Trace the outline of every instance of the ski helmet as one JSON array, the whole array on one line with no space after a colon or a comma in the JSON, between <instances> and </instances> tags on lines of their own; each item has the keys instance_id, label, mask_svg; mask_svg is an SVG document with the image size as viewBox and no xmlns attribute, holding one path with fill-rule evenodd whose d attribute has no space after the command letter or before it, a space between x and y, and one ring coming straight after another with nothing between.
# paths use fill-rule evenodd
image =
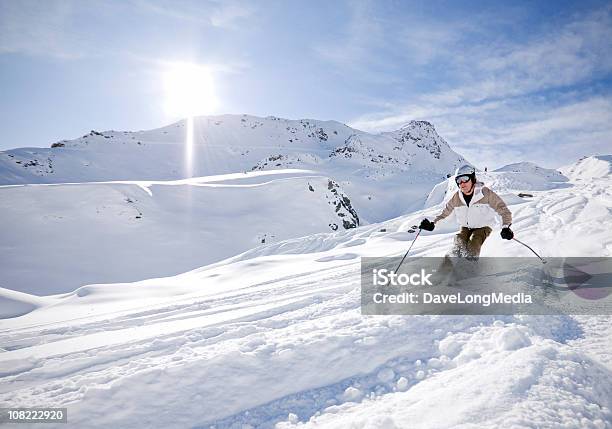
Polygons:
<instances>
[{"instance_id":1,"label":"ski helmet","mask_svg":"<svg viewBox=\"0 0 612 429\"><path fill-rule=\"evenodd\" d=\"M466 164L456 169L455 174L455 180L457 183L457 179L463 176L467 177L474 183L472 184L476 184L476 179L475 168L471 166ZM456 184L459 186L459 183Z\"/></svg>"}]
</instances>

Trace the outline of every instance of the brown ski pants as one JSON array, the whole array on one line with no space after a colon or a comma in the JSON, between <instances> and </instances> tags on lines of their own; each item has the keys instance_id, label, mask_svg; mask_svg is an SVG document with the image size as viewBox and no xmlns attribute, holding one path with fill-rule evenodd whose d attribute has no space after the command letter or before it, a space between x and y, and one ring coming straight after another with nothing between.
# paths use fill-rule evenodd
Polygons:
<instances>
[{"instance_id":1,"label":"brown ski pants","mask_svg":"<svg viewBox=\"0 0 612 429\"><path fill-rule=\"evenodd\" d=\"M461 229L455 238L455 248L453 253L457 256L478 257L483 243L490 234L492 230L488 225L487 227L477 228L473 228L461 227Z\"/></svg>"}]
</instances>

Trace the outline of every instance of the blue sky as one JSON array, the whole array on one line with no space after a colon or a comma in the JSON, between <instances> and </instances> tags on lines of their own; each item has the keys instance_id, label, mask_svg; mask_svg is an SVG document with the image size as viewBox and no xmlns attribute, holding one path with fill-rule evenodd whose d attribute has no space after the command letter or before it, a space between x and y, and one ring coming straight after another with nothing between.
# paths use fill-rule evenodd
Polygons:
<instances>
[{"instance_id":1,"label":"blue sky","mask_svg":"<svg viewBox=\"0 0 612 429\"><path fill-rule=\"evenodd\" d=\"M551 168L569 163L583 155L612 153L612 4L602 1L541 1L535 2L453 1L222 1L146 0L106 1L30 1L0 0L0 149L28 146L48 146L57 140L75 138L91 130L136 130L160 127L177 119L164 110L163 69L174 61L204 65L212 75L218 104L214 113L243 113L294 118L334 119L367 131L393 130L412 119L429 119L453 148L480 166L498 167L510 162L529 160Z\"/></svg>"}]
</instances>

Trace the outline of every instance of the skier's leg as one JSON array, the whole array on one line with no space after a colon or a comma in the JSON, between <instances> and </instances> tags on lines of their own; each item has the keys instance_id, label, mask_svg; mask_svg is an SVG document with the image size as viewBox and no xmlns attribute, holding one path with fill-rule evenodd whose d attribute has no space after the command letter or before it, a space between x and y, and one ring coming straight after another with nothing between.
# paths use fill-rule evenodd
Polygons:
<instances>
[{"instance_id":1,"label":"skier's leg","mask_svg":"<svg viewBox=\"0 0 612 429\"><path fill-rule=\"evenodd\" d=\"M467 248L470 238L471 234L471 230L465 227L461 227L461 230L456 234L453 248L451 252L451 256L456 257L463 257L467 255Z\"/></svg>"},{"instance_id":2,"label":"skier's leg","mask_svg":"<svg viewBox=\"0 0 612 429\"><path fill-rule=\"evenodd\" d=\"M456 235L454 239L453 245L450 250L445 256L442 263L438 269L438 273L443 274L449 274L453 272L454 268L452 259L464 256L467 242L470 233L469 229L462 227L460 231Z\"/></svg>"},{"instance_id":3,"label":"skier's leg","mask_svg":"<svg viewBox=\"0 0 612 429\"><path fill-rule=\"evenodd\" d=\"M474 258L478 258L480 254L481 248L483 244L486 239L490 234L492 230L490 227L483 227L472 230L472 234L468 242L466 247L468 256Z\"/></svg>"}]
</instances>

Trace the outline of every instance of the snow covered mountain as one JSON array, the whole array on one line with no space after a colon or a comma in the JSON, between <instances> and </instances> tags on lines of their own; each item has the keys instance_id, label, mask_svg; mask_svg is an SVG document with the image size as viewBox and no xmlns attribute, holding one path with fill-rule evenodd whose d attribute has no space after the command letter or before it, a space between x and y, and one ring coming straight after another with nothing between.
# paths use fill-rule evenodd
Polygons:
<instances>
[{"instance_id":1,"label":"snow covered mountain","mask_svg":"<svg viewBox=\"0 0 612 429\"><path fill-rule=\"evenodd\" d=\"M0 152L0 184L79 183L97 181L153 180L158 181L263 170L294 168L314 170L340 184L363 223L381 221L421 207L430 187L465 162L436 132L432 124L424 121L413 121L395 132L374 135L354 129L335 121L291 120L274 117L261 118L244 114L195 117L191 128L187 119L155 130L134 132L120 131L91 132L77 139L57 142L50 148L22 148ZM186 141L193 135L193 150L187 154Z\"/></svg>"},{"instance_id":2,"label":"snow covered mountain","mask_svg":"<svg viewBox=\"0 0 612 429\"><path fill-rule=\"evenodd\" d=\"M391 167L393 172L419 172L439 176L448 173L456 164L464 161L436 132L432 124L425 121L413 121L394 132L374 135L354 129L335 121L291 120L273 117L262 118L247 115L196 116L193 125L194 148L191 174L195 177L261 169L314 166L332 170L349 158L353 167L360 166L362 176L388 175ZM130 132L109 131L101 132L93 131L75 140L65 140L52 144L51 148L24 148L0 152L0 184L35 183L54 183L119 180L173 180L185 178L187 171L185 148L188 131L188 121L184 120L165 127L148 131Z\"/></svg>"},{"instance_id":3,"label":"snow covered mountain","mask_svg":"<svg viewBox=\"0 0 612 429\"><path fill-rule=\"evenodd\" d=\"M0 287L42 295L71 291L84 284L122 282L173 275L227 258L262 244L319 233L353 228L374 221L384 220L421 208L431 187L465 160L455 153L428 122L415 120L396 132L376 135L361 132L334 121L289 120L273 117L259 118L240 114L194 118L191 164L186 159L187 120L160 129L136 132L91 132L79 139L54 143L52 148L24 148L0 152L0 219L5 227L0 232L0 241L4 255L0 262ZM45 273L44 287L38 281L39 273Z\"/></svg>"},{"instance_id":4,"label":"snow covered mountain","mask_svg":"<svg viewBox=\"0 0 612 429\"><path fill-rule=\"evenodd\" d=\"M363 316L360 311L360 256L402 255L415 236L406 230L424 217L433 217L442 207L442 203L384 222L265 244L225 260L180 275L131 283L87 285L65 294L38 298L1 289L6 309L21 305L23 316L2 321L0 329L0 401L7 406L68 406L70 427L246 427L269 428L320 427L389 428L524 427L609 428L612 417L612 324L609 316ZM514 216L515 235L535 246L545 256L611 256L612 176L602 174L607 157L590 157L569 167L568 181L553 181L547 189L532 189L532 197L519 198L508 180L502 194ZM446 220L434 232L421 234L412 251L415 256L442 256L449 248L457 228ZM529 251L518 244L502 240L496 230L484 245L482 256L529 256ZM596 180L580 180L587 175L598 176Z\"/></svg>"},{"instance_id":5,"label":"snow covered mountain","mask_svg":"<svg viewBox=\"0 0 612 429\"><path fill-rule=\"evenodd\" d=\"M560 169L566 176L576 181L583 181L597 179L602 179L606 180L612 172L612 155L599 155L595 156L583 157L577 162L561 168Z\"/></svg>"}]
</instances>

